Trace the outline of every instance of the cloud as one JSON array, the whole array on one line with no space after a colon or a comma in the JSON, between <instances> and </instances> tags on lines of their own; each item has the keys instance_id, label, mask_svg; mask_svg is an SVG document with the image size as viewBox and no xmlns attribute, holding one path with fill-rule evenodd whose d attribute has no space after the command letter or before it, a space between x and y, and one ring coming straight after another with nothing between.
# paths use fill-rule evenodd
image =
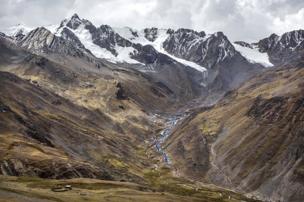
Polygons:
<instances>
[{"instance_id":1,"label":"cloud","mask_svg":"<svg viewBox=\"0 0 304 202\"><path fill-rule=\"evenodd\" d=\"M0 27L5 27L19 23L23 23L32 26L40 26L52 24L59 24L61 20L75 13L79 13L80 17L88 19L96 25L107 24L114 26L130 26L138 29L141 28L154 26L168 28L166 27L177 28L182 27L195 29L199 31L213 32L222 31L233 40L257 40L267 36L274 32L280 34L295 29L299 29L304 27L304 0L187 0L105 0L51 0L0 0L1 5L0 16Z\"/></svg>"},{"instance_id":2,"label":"cloud","mask_svg":"<svg viewBox=\"0 0 304 202\"><path fill-rule=\"evenodd\" d=\"M289 14L283 17L284 18L277 17L274 19L273 24L271 30L275 30L273 31L277 33L282 33L286 31L284 30L291 30L300 29L304 27L304 8L303 8L298 11L299 12Z\"/></svg>"},{"instance_id":3,"label":"cloud","mask_svg":"<svg viewBox=\"0 0 304 202\"><path fill-rule=\"evenodd\" d=\"M57 0L48 1L46 0L0 0L1 7L0 12L0 26L2 27L9 26L21 23L25 24L29 26L36 26L47 25L56 22L60 21L67 13L69 8L73 5L74 1L70 0L65 1Z\"/></svg>"}]
</instances>

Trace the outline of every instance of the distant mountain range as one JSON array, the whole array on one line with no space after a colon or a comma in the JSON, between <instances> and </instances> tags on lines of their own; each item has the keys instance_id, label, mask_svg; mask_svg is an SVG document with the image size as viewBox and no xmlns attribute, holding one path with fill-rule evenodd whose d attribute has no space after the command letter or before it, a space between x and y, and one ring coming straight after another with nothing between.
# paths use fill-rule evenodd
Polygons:
<instances>
[{"instance_id":1,"label":"distant mountain range","mask_svg":"<svg viewBox=\"0 0 304 202\"><path fill-rule=\"evenodd\" d=\"M197 78L196 85L209 86L212 88L222 88L231 89L239 85L241 82L265 67L269 67L275 65L282 65L291 60L296 60L303 49L303 31L301 30L290 32L283 35L281 37L274 34L255 43L250 43L239 41L232 43L221 31L213 34L207 34L203 31L199 32L188 29L182 29L174 30L170 29L148 28L141 30L136 30L128 27L120 28L113 28L108 25L95 26L89 21L85 19L81 19L76 13L71 18L63 20L58 26L52 25L45 28L42 27L31 30L22 25L8 28L6 32L9 38L21 47L29 50L35 53L46 53L50 52L67 54L72 56L85 57L92 59L100 58L116 64L122 63L129 64L141 71L160 71L156 62L160 60L168 62L173 62L178 63L183 67L183 71L197 72Z\"/></svg>"}]
</instances>

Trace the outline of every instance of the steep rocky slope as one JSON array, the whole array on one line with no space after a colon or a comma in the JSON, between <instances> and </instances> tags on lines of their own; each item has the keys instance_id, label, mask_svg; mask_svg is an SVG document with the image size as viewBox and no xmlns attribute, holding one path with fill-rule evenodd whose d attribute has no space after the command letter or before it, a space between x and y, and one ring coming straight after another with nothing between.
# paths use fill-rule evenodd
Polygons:
<instances>
[{"instance_id":1,"label":"steep rocky slope","mask_svg":"<svg viewBox=\"0 0 304 202\"><path fill-rule=\"evenodd\" d=\"M181 124L170 137L167 141L167 149L173 158L173 165L179 175L190 177L197 180L210 182L248 193L253 193L265 199L270 199L276 201L302 201L303 197L303 145L303 82L304 68L281 68L270 70L247 82L237 90L227 93L223 100L214 106L198 110Z\"/></svg>"},{"instance_id":2,"label":"steep rocky slope","mask_svg":"<svg viewBox=\"0 0 304 202\"><path fill-rule=\"evenodd\" d=\"M18 175L25 175L55 178L88 177L96 178L113 179L117 176L123 175L129 171L115 171L115 161L119 162L123 165L123 158L127 158L129 163L134 156L133 165L142 163L136 155L136 135L130 134L127 128L122 128L100 111L91 111L85 108L80 107L61 97L52 93L42 89L11 74L7 73L1 73L1 133L2 141L1 174ZM144 128L140 135L137 144L139 144L144 135ZM111 167L111 162L114 163Z\"/></svg>"},{"instance_id":3,"label":"steep rocky slope","mask_svg":"<svg viewBox=\"0 0 304 202\"><path fill-rule=\"evenodd\" d=\"M55 52L60 54L64 54L81 57L87 55L93 57L93 56L89 51L79 44L76 40L72 41L64 40L61 38L56 36L50 32L50 31L43 27L40 27L30 32L21 39L17 40L17 44L21 47L27 49L28 49L35 53L44 53Z\"/></svg>"},{"instance_id":4,"label":"steep rocky slope","mask_svg":"<svg viewBox=\"0 0 304 202\"><path fill-rule=\"evenodd\" d=\"M171 93L167 88L137 72L117 68L116 70L105 67L100 70L96 69L95 65L86 61L79 61L75 58L67 58L59 63L21 50L5 39L0 43L6 59L10 57L10 60L1 60L0 70L11 72L25 79L24 81L10 74L1 73L1 99L4 111L1 120L1 129L10 133L13 138L7 138L7 144L3 144L3 153L9 153L2 158L3 174L29 175L51 177L95 177L102 178L101 169L114 171L113 177L108 173L109 178L137 180L142 168L151 165L143 151L149 144L144 141L156 132L153 132L161 127L161 120L158 124L151 122L148 114L171 105ZM46 143L55 148L53 153L45 154L46 158L45 163L39 164L41 160L39 155L32 157L30 152L28 157L24 157L23 153L17 154L14 149L10 150L10 144L23 144L28 141L33 142L32 138L39 139L28 149L44 147L41 143ZM73 171L76 159L80 162L88 162L88 169L81 172ZM62 164L62 170L55 169L48 164L56 165L57 159L53 159L52 155L57 155ZM66 159L62 163L60 158ZM49 173L48 176L40 173ZM65 65L69 60L74 60ZM38 172L34 172L37 167ZM134 162L130 159L134 158Z\"/></svg>"},{"instance_id":5,"label":"steep rocky slope","mask_svg":"<svg viewBox=\"0 0 304 202\"><path fill-rule=\"evenodd\" d=\"M187 29L179 29L175 31L171 30L168 31L168 37L163 44L165 50L175 56L191 61L206 67L208 74L207 83L215 90L221 89L228 90L233 89L238 86L245 80L262 69L262 65L253 63L249 61L238 52L222 32L218 32L207 36L204 32L198 32Z\"/></svg>"}]
</instances>

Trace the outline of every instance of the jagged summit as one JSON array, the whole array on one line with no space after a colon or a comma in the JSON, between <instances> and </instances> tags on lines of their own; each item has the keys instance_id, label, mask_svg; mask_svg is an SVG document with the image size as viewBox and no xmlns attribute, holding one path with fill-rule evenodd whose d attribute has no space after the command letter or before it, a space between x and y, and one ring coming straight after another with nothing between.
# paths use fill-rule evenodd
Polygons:
<instances>
[{"instance_id":1,"label":"jagged summit","mask_svg":"<svg viewBox=\"0 0 304 202\"><path fill-rule=\"evenodd\" d=\"M75 37L74 41L72 40L65 40L65 36L59 37L54 34L49 30L44 27L39 27L33 30L23 37L19 39L17 39L17 43L20 47L25 48L35 53L57 53L64 54L72 56L78 56L82 57L86 55L88 56L92 56L92 55ZM68 38L71 38L71 34L70 37Z\"/></svg>"},{"instance_id":2,"label":"jagged summit","mask_svg":"<svg viewBox=\"0 0 304 202\"><path fill-rule=\"evenodd\" d=\"M279 36L275 34L273 34L266 38L261 40L255 44L259 45L260 51L265 52L270 51L277 48L284 49L282 48L294 49L300 46L302 41L304 40L304 30L303 30L299 29L301 30L296 30L289 32L282 34L284 35Z\"/></svg>"},{"instance_id":3,"label":"jagged summit","mask_svg":"<svg viewBox=\"0 0 304 202\"><path fill-rule=\"evenodd\" d=\"M71 19L76 19L80 20L80 19L77 13L74 13L71 17Z\"/></svg>"},{"instance_id":4,"label":"jagged summit","mask_svg":"<svg viewBox=\"0 0 304 202\"><path fill-rule=\"evenodd\" d=\"M66 26L72 29L76 29L82 24L94 25L89 21L84 19L81 19L78 15L78 14L74 13L76 14L74 14L69 18L64 19L60 24L59 28L58 29L58 30L63 27Z\"/></svg>"},{"instance_id":5,"label":"jagged summit","mask_svg":"<svg viewBox=\"0 0 304 202\"><path fill-rule=\"evenodd\" d=\"M228 39L222 32L218 32L213 34L206 35L205 32L197 32L193 30L187 29L178 29L178 30L170 32L169 37L165 41L163 45L165 50L174 55L196 63L206 67L210 69L215 65L223 61L228 57L229 59L235 55L235 50L233 46Z\"/></svg>"},{"instance_id":6,"label":"jagged summit","mask_svg":"<svg viewBox=\"0 0 304 202\"><path fill-rule=\"evenodd\" d=\"M280 36L276 34L272 34L268 37L260 40L257 42L249 44L244 42L237 42L238 45L245 47L247 47L258 50L258 52L263 54L263 53L269 57L269 61L273 64L278 65L283 65L295 59L298 60L298 56L304 51L304 30L299 29L301 30L296 30L288 32L285 33Z\"/></svg>"}]
</instances>

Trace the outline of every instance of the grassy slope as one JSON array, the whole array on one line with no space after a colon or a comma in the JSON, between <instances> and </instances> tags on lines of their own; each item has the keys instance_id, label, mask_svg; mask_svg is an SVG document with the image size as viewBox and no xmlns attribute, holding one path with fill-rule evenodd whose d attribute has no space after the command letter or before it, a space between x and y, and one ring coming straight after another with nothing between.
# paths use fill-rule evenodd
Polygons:
<instances>
[{"instance_id":1,"label":"grassy slope","mask_svg":"<svg viewBox=\"0 0 304 202\"><path fill-rule=\"evenodd\" d=\"M17 201L115 201L239 201L247 199L240 195L217 188L205 187L183 179L173 177L167 169L152 170L148 168L157 162L151 161L151 154L156 155L151 151L147 151L148 144L143 141L162 127L160 123L150 124L146 111L150 111L157 106L160 110L167 109L170 104L167 93L160 84L156 85L151 81L135 72L122 70L103 72L88 71L92 66L87 63L68 65L47 60L38 56L34 56L25 62L1 65L1 70L11 72L30 82L25 82L16 77L1 74L1 105L5 110L0 115L0 145L2 166L10 160L17 166L18 174L36 176L41 172L54 174L48 178L66 178L75 177L74 168L79 168L86 173L92 173L97 176L101 168L115 178L130 181L140 181L145 187L141 185L119 182L98 181L90 179L56 180L48 180L21 177L17 178L1 176L0 191L0 200ZM62 183L73 184L74 189L68 192L60 193L55 193L50 190L53 185ZM117 85L118 81L122 84L129 99L123 100L116 99ZM35 140L29 137L29 132L33 135L38 135ZM47 137L42 144L39 137ZM48 140L55 147L48 147Z\"/></svg>"},{"instance_id":2,"label":"grassy slope","mask_svg":"<svg viewBox=\"0 0 304 202\"><path fill-rule=\"evenodd\" d=\"M133 183L98 180L81 178L77 179L63 180L52 180L36 178L20 177L14 177L0 176L0 201L25 201L29 198L33 201L47 200L48 201L113 201L157 201L161 202L170 201L176 201L221 202L254 201L235 193L214 188L208 188L191 184L187 181L173 178L163 178L152 187L148 186L143 186ZM51 188L60 185L72 185L72 190L64 192L55 192L51 191ZM155 177L150 172L149 178L155 182Z\"/></svg>"},{"instance_id":3,"label":"grassy slope","mask_svg":"<svg viewBox=\"0 0 304 202\"><path fill-rule=\"evenodd\" d=\"M203 181L208 181L229 187L235 187L248 192L257 190L267 196L282 200L299 201L303 195L295 190L303 190L303 177L300 171L304 164L300 154L303 150L303 140L302 136L303 126L303 112L304 68L283 69L271 70L249 81L239 89L228 94L222 101L211 108L203 109L192 116L180 126L167 142L169 151L173 157L175 167L179 170L180 174Z\"/></svg>"}]
</instances>

